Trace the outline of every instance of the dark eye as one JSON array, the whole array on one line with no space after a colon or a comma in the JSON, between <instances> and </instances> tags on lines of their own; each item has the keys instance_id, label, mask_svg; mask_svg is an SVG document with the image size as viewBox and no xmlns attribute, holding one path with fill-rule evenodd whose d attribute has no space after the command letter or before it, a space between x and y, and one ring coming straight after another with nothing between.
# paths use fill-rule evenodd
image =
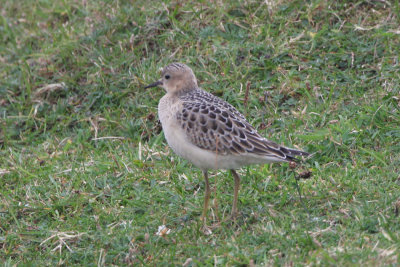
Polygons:
<instances>
[{"instance_id":1,"label":"dark eye","mask_svg":"<svg viewBox=\"0 0 400 267\"><path fill-rule=\"evenodd\" d=\"M170 77L170 75L165 75L165 79L169 79Z\"/></svg>"}]
</instances>

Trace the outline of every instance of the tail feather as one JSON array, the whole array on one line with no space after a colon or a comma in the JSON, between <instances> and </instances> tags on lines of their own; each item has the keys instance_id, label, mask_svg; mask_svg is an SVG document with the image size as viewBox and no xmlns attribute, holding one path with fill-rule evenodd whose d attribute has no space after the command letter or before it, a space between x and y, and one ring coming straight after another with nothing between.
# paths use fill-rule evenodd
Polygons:
<instances>
[{"instance_id":1,"label":"tail feather","mask_svg":"<svg viewBox=\"0 0 400 267\"><path fill-rule=\"evenodd\" d=\"M303 151L289 148L283 147L282 146L280 150L286 155L286 159L290 162L299 162L300 160L294 156L309 156L310 154L310 153Z\"/></svg>"},{"instance_id":2,"label":"tail feather","mask_svg":"<svg viewBox=\"0 0 400 267\"><path fill-rule=\"evenodd\" d=\"M289 154L293 155L302 156L308 156L311 154L309 153L304 151L292 149L285 148L288 150Z\"/></svg>"}]
</instances>

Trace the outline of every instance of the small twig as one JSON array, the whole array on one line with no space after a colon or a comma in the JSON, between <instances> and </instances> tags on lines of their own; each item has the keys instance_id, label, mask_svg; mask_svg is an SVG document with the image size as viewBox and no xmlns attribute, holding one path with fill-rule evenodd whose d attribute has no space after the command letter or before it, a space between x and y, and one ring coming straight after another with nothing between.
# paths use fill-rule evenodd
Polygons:
<instances>
[{"instance_id":1,"label":"small twig","mask_svg":"<svg viewBox=\"0 0 400 267\"><path fill-rule=\"evenodd\" d=\"M300 201L301 202L303 207L310 216L310 213L305 204L303 200L303 198L301 192L300 185L299 187L298 180L302 177L299 175L300 176L296 176L295 168L297 164L294 162L290 162L289 166L292 171L295 181L295 185L299 195Z\"/></svg>"},{"instance_id":2,"label":"small twig","mask_svg":"<svg viewBox=\"0 0 400 267\"><path fill-rule=\"evenodd\" d=\"M298 179L299 178L295 177L295 181L296 187L297 190L299 195L300 200L304 205L303 200L299 184L298 183Z\"/></svg>"},{"instance_id":3,"label":"small twig","mask_svg":"<svg viewBox=\"0 0 400 267\"><path fill-rule=\"evenodd\" d=\"M37 97L42 94L48 92L50 92L61 89L64 89L66 86L64 82L60 82L62 83L58 83L50 84L46 85L38 89L34 92L34 96Z\"/></svg>"},{"instance_id":4,"label":"small twig","mask_svg":"<svg viewBox=\"0 0 400 267\"><path fill-rule=\"evenodd\" d=\"M298 183L298 179L295 175L294 179L295 177L295 182L297 190L299 195L300 201L301 202L304 209L304 211L305 209L307 213L310 217L310 212L306 206L304 201L303 200L300 187Z\"/></svg>"},{"instance_id":5,"label":"small twig","mask_svg":"<svg viewBox=\"0 0 400 267\"><path fill-rule=\"evenodd\" d=\"M120 166L117 160L113 154L111 154L111 156L117 166L118 169L120 169Z\"/></svg>"},{"instance_id":6,"label":"small twig","mask_svg":"<svg viewBox=\"0 0 400 267\"><path fill-rule=\"evenodd\" d=\"M89 117L89 121L93 128L94 128L95 134L94 140L95 139L96 141L98 137L97 138L98 134L98 128L97 119L95 124L95 122L92 122L94 121L90 118Z\"/></svg>"},{"instance_id":7,"label":"small twig","mask_svg":"<svg viewBox=\"0 0 400 267\"><path fill-rule=\"evenodd\" d=\"M42 246L47 242L52 239L56 238L58 239L54 242L58 242L58 243L51 251L53 252L59 250L60 254L62 252L62 248L65 246L69 252L73 253L74 252L70 247L65 241L65 240L76 239L87 233L82 233L74 234L74 232L70 232L71 234L68 232L54 232L51 236L47 238L39 244Z\"/></svg>"},{"instance_id":8,"label":"small twig","mask_svg":"<svg viewBox=\"0 0 400 267\"><path fill-rule=\"evenodd\" d=\"M0 169L0 175L6 174L10 173L10 171L6 169Z\"/></svg>"},{"instance_id":9,"label":"small twig","mask_svg":"<svg viewBox=\"0 0 400 267\"><path fill-rule=\"evenodd\" d=\"M124 161L121 161L125 167L125 168L128 173L133 173L133 170L129 167L127 165Z\"/></svg>"},{"instance_id":10,"label":"small twig","mask_svg":"<svg viewBox=\"0 0 400 267\"><path fill-rule=\"evenodd\" d=\"M111 139L116 139L123 140L126 138L124 137L119 137L111 136L108 136L104 137L92 138L92 141L98 140Z\"/></svg>"}]
</instances>

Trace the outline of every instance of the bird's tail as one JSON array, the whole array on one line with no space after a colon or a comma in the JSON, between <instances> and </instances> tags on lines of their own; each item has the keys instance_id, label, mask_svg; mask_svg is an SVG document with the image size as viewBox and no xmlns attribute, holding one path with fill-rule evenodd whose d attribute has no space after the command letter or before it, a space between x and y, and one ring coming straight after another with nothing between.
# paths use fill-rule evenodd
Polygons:
<instances>
[{"instance_id":1,"label":"bird's tail","mask_svg":"<svg viewBox=\"0 0 400 267\"><path fill-rule=\"evenodd\" d=\"M303 151L290 148L283 147L282 146L280 150L286 154L286 158L288 161L299 162L299 159L296 158L296 156L302 156L306 157L310 155L310 153Z\"/></svg>"},{"instance_id":2,"label":"bird's tail","mask_svg":"<svg viewBox=\"0 0 400 267\"><path fill-rule=\"evenodd\" d=\"M311 154L309 153L304 151L286 148L288 152L288 154L296 156L308 156Z\"/></svg>"}]
</instances>

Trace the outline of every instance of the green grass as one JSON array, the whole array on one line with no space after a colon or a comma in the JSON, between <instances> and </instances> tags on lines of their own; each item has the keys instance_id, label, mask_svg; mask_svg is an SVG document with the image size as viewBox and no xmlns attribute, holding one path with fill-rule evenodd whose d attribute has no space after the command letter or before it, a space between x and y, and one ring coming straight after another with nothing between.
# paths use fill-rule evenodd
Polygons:
<instances>
[{"instance_id":1,"label":"green grass","mask_svg":"<svg viewBox=\"0 0 400 267\"><path fill-rule=\"evenodd\" d=\"M398 1L265 1L270 3L251 1L224 1L198 3L167 1L161 3L150 1L12 1L0 0L0 261L6 266L102 265L201 265L328 265L355 266L398 265L400 253L400 33L400 6ZM144 86L159 78L159 68L176 61L186 63L193 68L202 87L235 105L264 136L288 146L296 146L315 154L296 171L308 169L314 173L310 179L299 181L305 203L300 202L292 174L287 164L252 166L241 169L242 183L239 198L240 216L236 223L223 222L208 235L202 232L200 217L204 192L204 182L200 171L173 153L166 143L157 118L157 103L164 93L160 87L144 90ZM233 195L233 179L227 171L212 171L213 201L209 215L209 224L215 224L229 216ZM156 234L158 227L164 224L172 231L162 238ZM247 83L251 83L247 106L244 99Z\"/></svg>"}]
</instances>

